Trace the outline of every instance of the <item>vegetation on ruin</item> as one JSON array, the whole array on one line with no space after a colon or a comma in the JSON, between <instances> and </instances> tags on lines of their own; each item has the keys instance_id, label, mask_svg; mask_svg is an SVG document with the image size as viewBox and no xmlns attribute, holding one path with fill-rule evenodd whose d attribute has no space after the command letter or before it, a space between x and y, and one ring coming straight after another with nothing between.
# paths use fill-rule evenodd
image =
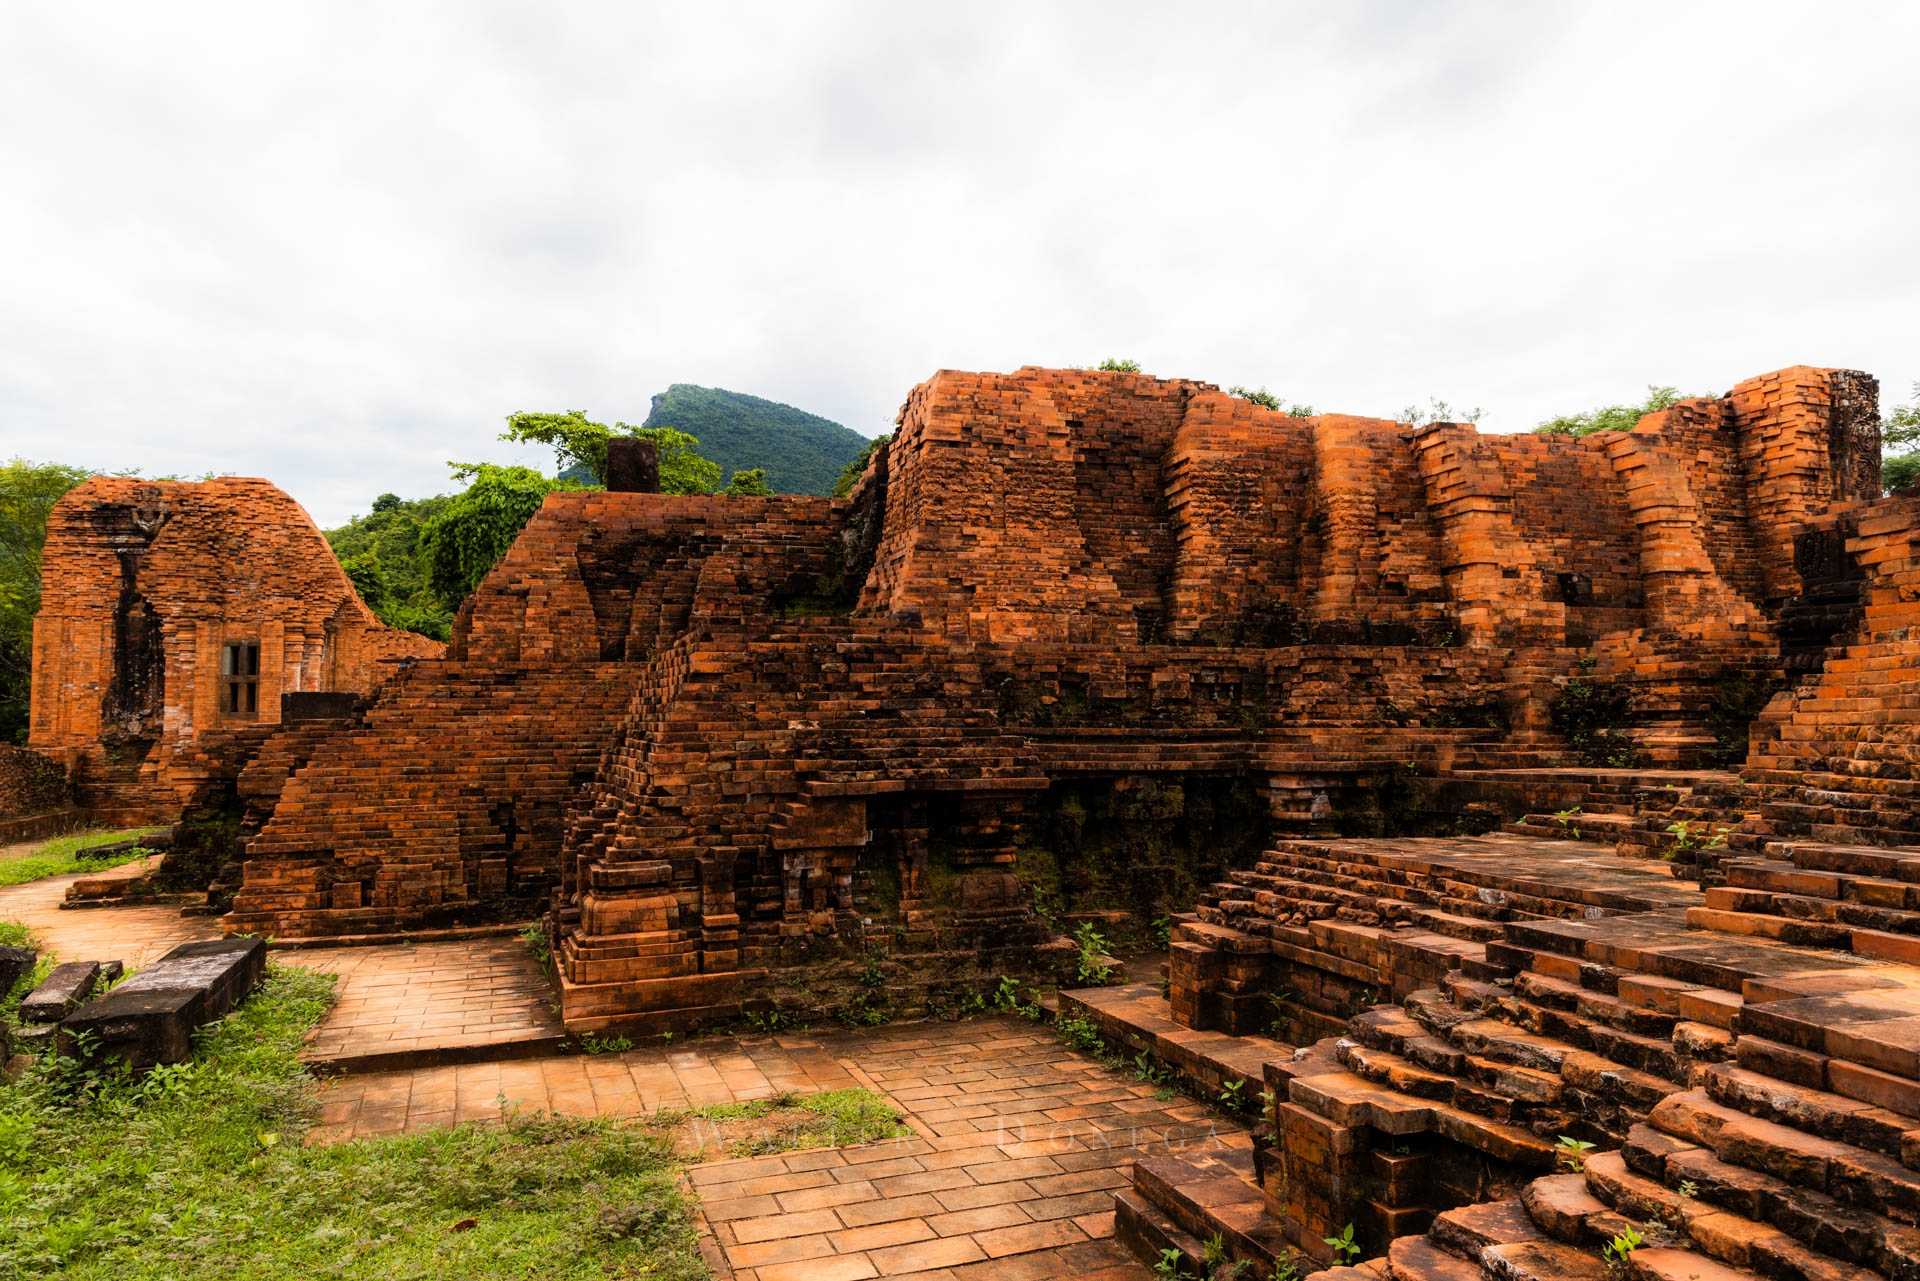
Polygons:
<instances>
[{"instance_id":1,"label":"vegetation on ruin","mask_svg":"<svg viewBox=\"0 0 1920 1281\"><path fill-rule=\"evenodd\" d=\"M1670 408L1681 401L1695 397L1682 395L1675 387L1649 385L1647 398L1637 404L1614 404L1579 413L1558 416L1538 424L1533 430L1539 434L1583 436L1605 431L1627 432L1632 430L1642 416Z\"/></svg>"},{"instance_id":2,"label":"vegetation on ruin","mask_svg":"<svg viewBox=\"0 0 1920 1281\"><path fill-rule=\"evenodd\" d=\"M874 454L889 445L893 435L889 433L872 439L858 455L846 463L835 482L831 492L834 497L847 497L864 474Z\"/></svg>"},{"instance_id":3,"label":"vegetation on ruin","mask_svg":"<svg viewBox=\"0 0 1920 1281\"><path fill-rule=\"evenodd\" d=\"M1882 484L1887 493L1913 488L1920 483L1920 382L1913 386L1914 399L1911 403L1893 408L1882 420Z\"/></svg>"},{"instance_id":4,"label":"vegetation on ruin","mask_svg":"<svg viewBox=\"0 0 1920 1281\"><path fill-rule=\"evenodd\" d=\"M1129 358L1109 357L1102 360L1095 368L1100 371L1111 372L1138 373L1142 371L1139 362Z\"/></svg>"},{"instance_id":5,"label":"vegetation on ruin","mask_svg":"<svg viewBox=\"0 0 1920 1281\"><path fill-rule=\"evenodd\" d=\"M40 464L17 458L0 465L0 743L25 743L28 725L33 616L38 612L40 596L40 564L49 513L60 497L92 475L88 470L56 464Z\"/></svg>"},{"instance_id":6,"label":"vegetation on ruin","mask_svg":"<svg viewBox=\"0 0 1920 1281\"><path fill-rule=\"evenodd\" d=\"M117 831L96 830L53 837L14 857L0 857L0 886L8 886L76 872L101 871L146 857L155 852L138 846L98 857L84 857L85 852L100 846L113 844L143 835L153 829L138 828Z\"/></svg>"},{"instance_id":7,"label":"vegetation on ruin","mask_svg":"<svg viewBox=\"0 0 1920 1281\"><path fill-rule=\"evenodd\" d=\"M1288 404L1279 396L1271 392L1264 386L1253 389L1238 385L1228 388L1229 394L1246 400L1262 408L1300 418L1313 416L1315 412L1312 406L1300 403Z\"/></svg>"},{"instance_id":8,"label":"vegetation on ruin","mask_svg":"<svg viewBox=\"0 0 1920 1281\"><path fill-rule=\"evenodd\" d=\"M1553 730L1563 737L1580 763L1586 766L1628 768L1640 764L1640 751L1624 731L1631 719L1631 694L1625 685L1597 679L1592 675L1594 665L1591 659L1582 661L1577 672L1555 695L1548 709Z\"/></svg>"},{"instance_id":9,"label":"vegetation on ruin","mask_svg":"<svg viewBox=\"0 0 1920 1281\"><path fill-rule=\"evenodd\" d=\"M1427 406L1409 405L1401 409L1397 420L1415 426L1422 426L1443 423L1477 424L1486 411L1478 407L1469 410L1455 408L1446 400L1430 397Z\"/></svg>"}]
</instances>

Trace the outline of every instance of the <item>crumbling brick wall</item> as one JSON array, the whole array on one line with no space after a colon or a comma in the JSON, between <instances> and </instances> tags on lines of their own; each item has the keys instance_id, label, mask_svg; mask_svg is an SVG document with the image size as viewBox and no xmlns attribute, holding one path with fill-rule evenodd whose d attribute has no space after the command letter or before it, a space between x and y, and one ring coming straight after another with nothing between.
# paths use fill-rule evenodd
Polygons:
<instances>
[{"instance_id":1,"label":"crumbling brick wall","mask_svg":"<svg viewBox=\"0 0 1920 1281\"><path fill-rule=\"evenodd\" d=\"M61 809L72 803L66 772L56 760L35 751L10 745L0 744L0 820L16 819Z\"/></svg>"},{"instance_id":2,"label":"crumbling brick wall","mask_svg":"<svg viewBox=\"0 0 1920 1281\"><path fill-rule=\"evenodd\" d=\"M169 819L192 787L192 779L176 776L173 767L198 734L246 723L274 723L281 693L302 690L371 690L403 658L432 657L442 650L436 642L383 627L364 606L309 516L266 480L233 477L193 483L96 476L63 497L51 515L42 566L43 604L35 623L30 744L69 765L82 799L105 816ZM254 708L237 714L222 709L222 646L235 642L259 646Z\"/></svg>"},{"instance_id":3,"label":"crumbling brick wall","mask_svg":"<svg viewBox=\"0 0 1920 1281\"><path fill-rule=\"evenodd\" d=\"M1482 436L1469 427L1273 414L1203 384L1089 371L1024 369L1011 374L940 373L910 394L895 436L847 500L554 494L460 612L447 660L418 663L338 726L275 731L239 776L254 817L230 926L286 933L358 933L519 913L550 892L565 1015L575 1027L700 1021L781 992L820 1007L881 985L915 990L1031 960L1046 937L1015 871L1059 780L1180 775L1246 781L1277 831L1328 821L1388 821L1341 808L1381 804L1385 779L1477 760L1555 762L1545 704L1587 657L1631 683L1648 746L1686 760L1714 671L1779 662L1760 548L1858 483L1857 381L1804 370L1756 398L1689 402L1628 432L1573 439ZM1809 475L1803 442L1823 445L1838 478Z\"/></svg>"}]
</instances>

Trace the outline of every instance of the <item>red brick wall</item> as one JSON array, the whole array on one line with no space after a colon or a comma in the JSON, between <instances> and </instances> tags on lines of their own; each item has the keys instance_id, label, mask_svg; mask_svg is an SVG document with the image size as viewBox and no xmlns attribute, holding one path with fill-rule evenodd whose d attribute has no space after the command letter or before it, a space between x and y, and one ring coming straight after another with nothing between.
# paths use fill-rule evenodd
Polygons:
<instances>
[{"instance_id":1,"label":"red brick wall","mask_svg":"<svg viewBox=\"0 0 1920 1281\"><path fill-rule=\"evenodd\" d=\"M36 618L30 743L72 767L83 799L105 809L166 818L183 796L170 764L197 734L233 724L219 704L221 645L233 640L260 644L257 722L277 721L280 693L295 690L369 690L385 678L395 659L437 655L438 643L383 627L361 603L318 529L296 503L264 479L226 478L194 483L96 477L66 495L51 514L44 556L42 609ZM135 708L111 707L130 590L136 615L153 618L158 634L157 675Z\"/></svg>"}]
</instances>

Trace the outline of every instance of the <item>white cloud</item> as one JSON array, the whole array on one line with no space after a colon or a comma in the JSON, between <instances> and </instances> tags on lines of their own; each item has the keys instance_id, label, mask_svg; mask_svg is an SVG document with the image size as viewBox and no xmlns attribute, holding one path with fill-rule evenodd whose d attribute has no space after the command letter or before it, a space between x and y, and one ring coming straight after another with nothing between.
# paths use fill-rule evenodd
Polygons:
<instances>
[{"instance_id":1,"label":"white cloud","mask_svg":"<svg viewBox=\"0 0 1920 1281\"><path fill-rule=\"evenodd\" d=\"M175 472L267 474L333 524L379 493L444 489L446 458L515 456L491 438L512 409L573 407L635 420L668 381L715 383L798 404L872 433L885 428L910 386L939 367L1002 368L1131 354L1157 373L1264 385L1324 408L1384 414L1431 394L1486 407L1495 429L1634 395L1649 381L1705 390L1796 361L1868 368L1898 400L1920 376L1920 177L1911 156L1920 128L1920 11L1908 4L1280 5L432 5L8 5L0 32L0 453Z\"/></svg>"}]
</instances>

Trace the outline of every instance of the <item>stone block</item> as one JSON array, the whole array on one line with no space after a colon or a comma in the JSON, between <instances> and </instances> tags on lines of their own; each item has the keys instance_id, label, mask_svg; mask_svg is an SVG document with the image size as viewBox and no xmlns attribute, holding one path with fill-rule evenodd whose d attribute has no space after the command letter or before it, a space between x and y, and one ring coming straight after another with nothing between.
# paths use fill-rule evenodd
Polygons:
<instances>
[{"instance_id":1,"label":"stone block","mask_svg":"<svg viewBox=\"0 0 1920 1281\"><path fill-rule=\"evenodd\" d=\"M191 1056L193 1031L227 1013L258 985L265 973L266 942L254 937L183 943L103 996L90 1001L61 1021L59 1042L66 1053L84 1046L93 1057L121 1061L136 1069L183 1061Z\"/></svg>"}]
</instances>

